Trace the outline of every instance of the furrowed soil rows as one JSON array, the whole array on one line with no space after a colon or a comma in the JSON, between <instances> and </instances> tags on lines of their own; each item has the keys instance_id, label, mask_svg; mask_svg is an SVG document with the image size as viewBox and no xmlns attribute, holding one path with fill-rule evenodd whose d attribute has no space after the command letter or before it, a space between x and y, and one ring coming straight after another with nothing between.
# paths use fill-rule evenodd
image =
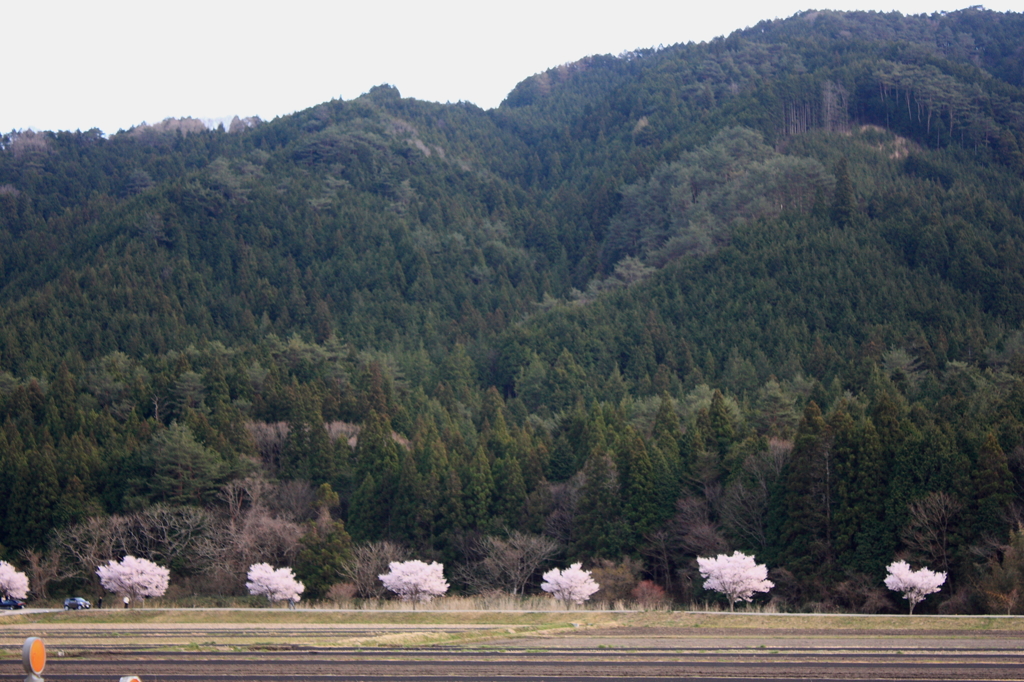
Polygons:
<instances>
[{"instance_id":1,"label":"furrowed soil rows","mask_svg":"<svg viewBox=\"0 0 1024 682\"><path fill-rule=\"evenodd\" d=\"M905 660L896 658L855 661L827 653L783 657L711 652L702 656L678 656L666 651L652 658L602 652L577 652L567 660L555 660L544 654L517 652L482 657L473 651L447 652L419 652L413 657L398 657L389 652L363 652L346 655L318 652L282 656L274 652L250 653L242 656L166 654L158 657L109 652L102 656L59 660L48 666L45 677L54 680L112 680L127 674L137 674L147 681L180 679L261 680L341 680L454 679L467 680L508 679L555 680L695 678L842 680L902 679L935 680L1021 680L1021 661L1019 656L996 662L951 656L941 661L914 656ZM24 676L17 661L6 661L0 664L3 679L17 680Z\"/></svg>"},{"instance_id":2,"label":"furrowed soil rows","mask_svg":"<svg viewBox=\"0 0 1024 682\"><path fill-rule=\"evenodd\" d=\"M707 680L1024 680L1024 644L1019 630L1007 624L993 629L968 629L918 627L914 630L856 628L648 627L616 623L539 622L528 625L453 622L429 624L363 623L314 624L272 623L108 623L59 619L54 622L0 622L0 680L24 680L19 649L26 636L43 636L51 656L43 677L52 681L115 680L124 675L137 674L146 682L198 680L237 682L376 680L381 682L443 680L556 680L561 681L700 679Z\"/></svg>"}]
</instances>

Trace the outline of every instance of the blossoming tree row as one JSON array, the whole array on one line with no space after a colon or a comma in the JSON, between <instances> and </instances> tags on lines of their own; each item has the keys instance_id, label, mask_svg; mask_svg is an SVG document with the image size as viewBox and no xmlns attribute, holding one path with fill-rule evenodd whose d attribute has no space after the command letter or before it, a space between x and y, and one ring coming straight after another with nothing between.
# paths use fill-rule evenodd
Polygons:
<instances>
[{"instance_id":1,"label":"blossoming tree row","mask_svg":"<svg viewBox=\"0 0 1024 682\"><path fill-rule=\"evenodd\" d=\"M721 554L715 557L701 557L697 559L700 575L705 579L704 588L725 594L731 609L740 601L751 602L755 593L768 593L775 585L767 577L767 566L756 563L754 557L737 551L730 555ZM133 601L162 596L168 588L169 570L148 560L128 555L119 561L112 560L96 569L103 588ZM443 564L414 560L389 563L389 572L378 576L384 586L404 601L422 603L445 594L450 586L443 576ZM275 568L266 563L257 563L249 567L246 585L251 595L265 596L271 602L283 601L298 602L305 588L290 568ZM940 591L947 574L923 568L914 571L906 561L896 561L888 566L885 584L890 590L902 593L910 606L910 614L927 595ZM589 571L583 570L580 562L563 570L555 568L544 573L541 589L558 601L580 605L600 589ZM29 590L28 577L6 561L0 561L0 594L6 599L25 599Z\"/></svg>"}]
</instances>

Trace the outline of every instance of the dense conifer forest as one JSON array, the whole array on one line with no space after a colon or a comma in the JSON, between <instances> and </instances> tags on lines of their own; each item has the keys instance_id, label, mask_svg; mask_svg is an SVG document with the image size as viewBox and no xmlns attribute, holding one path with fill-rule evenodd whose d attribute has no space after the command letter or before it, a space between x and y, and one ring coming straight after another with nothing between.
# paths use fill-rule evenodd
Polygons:
<instances>
[{"instance_id":1,"label":"dense conifer forest","mask_svg":"<svg viewBox=\"0 0 1024 682\"><path fill-rule=\"evenodd\" d=\"M495 549L526 541L545 547L546 566L584 561L613 600L648 579L681 603L717 599L702 589L695 558L742 549L768 565L777 589L758 599L788 610L892 611L903 607L881 586L886 565L899 558L949 574L942 591L919 608L944 613L1024 613L1024 15L974 9L931 15L807 12L710 41L580 60L525 79L497 109L413 101L386 84L352 101L332 101L268 122L248 119L214 131L169 122L116 133L11 131L0 142L0 556L29 570L37 597L97 585L92 567L131 552L171 567L173 594L240 594L251 562L293 566L314 600L352 589L369 598L379 586L359 581L359 569L385 557L442 561L456 591L492 590L485 568Z\"/></svg>"}]
</instances>

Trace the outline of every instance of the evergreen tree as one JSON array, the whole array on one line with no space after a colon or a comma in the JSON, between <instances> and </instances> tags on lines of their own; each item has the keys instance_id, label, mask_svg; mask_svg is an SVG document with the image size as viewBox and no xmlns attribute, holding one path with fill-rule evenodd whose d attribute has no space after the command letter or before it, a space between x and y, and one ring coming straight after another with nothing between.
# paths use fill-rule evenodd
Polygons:
<instances>
[{"instance_id":1,"label":"evergreen tree","mask_svg":"<svg viewBox=\"0 0 1024 682\"><path fill-rule=\"evenodd\" d=\"M707 434L714 439L714 445L719 457L724 458L736 437L736 429L726 404L724 396L720 390L716 389L712 395L711 403L708 413L708 423L710 428Z\"/></svg>"},{"instance_id":2,"label":"evergreen tree","mask_svg":"<svg viewBox=\"0 0 1024 682\"><path fill-rule=\"evenodd\" d=\"M466 521L468 527L484 531L489 530L491 505L495 494L495 490L490 463L482 447L478 447L470 463L464 493Z\"/></svg>"},{"instance_id":3,"label":"evergreen tree","mask_svg":"<svg viewBox=\"0 0 1024 682\"><path fill-rule=\"evenodd\" d=\"M462 483L457 471L454 467L449 466L444 469L445 473L441 479L441 502L437 510L435 525L436 546L439 552L450 557L453 553L451 549L455 539L460 536L469 523L465 507L463 503L464 495Z\"/></svg>"},{"instance_id":4,"label":"evergreen tree","mask_svg":"<svg viewBox=\"0 0 1024 682\"><path fill-rule=\"evenodd\" d=\"M892 537L887 531L885 519L885 498L888 472L877 433L869 420L855 421L843 407L839 407L830 417L828 423L834 439L834 453L836 480L835 515L835 546L838 563L849 570L880 576L893 555Z\"/></svg>"},{"instance_id":5,"label":"evergreen tree","mask_svg":"<svg viewBox=\"0 0 1024 682\"><path fill-rule=\"evenodd\" d=\"M573 558L616 558L620 556L628 541L630 529L622 514L621 496L618 472L610 456L602 451L593 451L583 470L584 481L575 520L574 536L569 547L569 555Z\"/></svg>"},{"instance_id":6,"label":"evergreen tree","mask_svg":"<svg viewBox=\"0 0 1024 682\"><path fill-rule=\"evenodd\" d=\"M403 448L399 449L400 471L395 492L392 529L392 537L402 540L407 544L414 547L423 547L428 539L432 522L433 510L426 506L424 496L424 481L417 469L415 455Z\"/></svg>"},{"instance_id":7,"label":"evergreen tree","mask_svg":"<svg viewBox=\"0 0 1024 682\"><path fill-rule=\"evenodd\" d=\"M388 530L386 525L387 519L387 512L378 493L378 486L372 474L368 473L354 493L349 507L348 530L353 541L357 544L376 541L386 536Z\"/></svg>"},{"instance_id":8,"label":"evergreen tree","mask_svg":"<svg viewBox=\"0 0 1024 682\"><path fill-rule=\"evenodd\" d=\"M219 454L196 440L190 428L183 423L173 422L170 426L156 434L146 451L144 469L149 493L154 501L163 501L172 504L192 504L201 505L211 499L222 482L226 473L225 463Z\"/></svg>"},{"instance_id":9,"label":"evergreen tree","mask_svg":"<svg viewBox=\"0 0 1024 682\"><path fill-rule=\"evenodd\" d=\"M77 403L77 389L75 379L72 375L66 363L62 362L58 370L53 384L48 393L47 398L57 417L51 428L51 434L54 439L59 441L62 437L70 437L81 430L83 426Z\"/></svg>"},{"instance_id":10,"label":"evergreen tree","mask_svg":"<svg viewBox=\"0 0 1024 682\"><path fill-rule=\"evenodd\" d=\"M669 466L676 471L680 465L680 442L683 436L681 425L675 409L674 401L668 395L662 395L652 429L652 438L668 461Z\"/></svg>"},{"instance_id":11,"label":"evergreen tree","mask_svg":"<svg viewBox=\"0 0 1024 682\"><path fill-rule=\"evenodd\" d=\"M975 502L974 513L974 534L977 539L992 538L1003 541L1007 538L1008 526L1006 519L1007 508L1012 498L1012 479L1005 454L999 444L993 433L989 431L978 453L974 479Z\"/></svg>"},{"instance_id":12,"label":"evergreen tree","mask_svg":"<svg viewBox=\"0 0 1024 682\"><path fill-rule=\"evenodd\" d=\"M501 458L508 454L513 448L513 440L508 428L505 416L505 405L500 395L495 388L491 387L485 394L482 408L484 425L482 432L488 452L493 460Z\"/></svg>"},{"instance_id":13,"label":"evergreen tree","mask_svg":"<svg viewBox=\"0 0 1024 682\"><path fill-rule=\"evenodd\" d=\"M705 472L708 456L705 446L705 438L696 420L693 420L684 431L680 440L680 457L678 471L679 480L682 485L690 487L697 487L705 478ZM714 472L718 467L710 467Z\"/></svg>"},{"instance_id":14,"label":"evergreen tree","mask_svg":"<svg viewBox=\"0 0 1024 682\"><path fill-rule=\"evenodd\" d=\"M655 470L647 449L639 435L634 429L628 428L620 444L621 450L617 459L625 464L622 468L624 488L624 515L633 533L630 544L636 546L641 540L643 534L651 530L671 513L671 506L667 511L661 504L662 500L655 477Z\"/></svg>"},{"instance_id":15,"label":"evergreen tree","mask_svg":"<svg viewBox=\"0 0 1024 682\"><path fill-rule=\"evenodd\" d=\"M675 501L680 496L682 483L689 473L684 467L684 461L681 455L681 442L683 435L678 417L674 408L674 401L667 396L663 396L652 428L651 443L648 449L651 457L659 507L663 510L661 515L664 519L671 516Z\"/></svg>"},{"instance_id":16,"label":"evergreen tree","mask_svg":"<svg viewBox=\"0 0 1024 682\"><path fill-rule=\"evenodd\" d=\"M55 514L58 510L60 495L55 454L47 435L38 451L26 453L26 460L14 477L14 493L8 505L7 523L10 527L6 544L15 548L44 548L48 531L55 526Z\"/></svg>"},{"instance_id":17,"label":"evergreen tree","mask_svg":"<svg viewBox=\"0 0 1024 682\"><path fill-rule=\"evenodd\" d=\"M19 520L15 516L16 509L12 504L16 496L15 484L25 462L19 438L13 443L9 441L7 435L9 431L16 437L18 432L13 429L13 423L9 421L8 427L0 430L0 468L9 474L0 478L0 516L4 521L0 526L0 545L12 545L11 537Z\"/></svg>"},{"instance_id":18,"label":"evergreen tree","mask_svg":"<svg viewBox=\"0 0 1024 682\"><path fill-rule=\"evenodd\" d=\"M782 505L776 504L771 511L777 529L771 541L776 563L786 568L803 581L817 575L829 579L834 566L833 512L835 477L832 437L816 403L810 401L807 406L798 429L793 449L783 472L783 488L778 496Z\"/></svg>"},{"instance_id":19,"label":"evergreen tree","mask_svg":"<svg viewBox=\"0 0 1024 682\"><path fill-rule=\"evenodd\" d=\"M831 209L831 218L838 227L845 228L851 224L854 212L854 195L853 186L850 178L847 158L843 156L838 160L834 171L836 179Z\"/></svg>"},{"instance_id":20,"label":"evergreen tree","mask_svg":"<svg viewBox=\"0 0 1024 682\"><path fill-rule=\"evenodd\" d=\"M691 453L690 458L691 462L692 482L698 489L721 482L726 473L725 466L725 459L720 449L721 443L717 437L707 409L701 407L691 428L694 439L684 444Z\"/></svg>"},{"instance_id":21,"label":"evergreen tree","mask_svg":"<svg viewBox=\"0 0 1024 682\"><path fill-rule=\"evenodd\" d=\"M582 401L576 401L561 421L548 468L548 479L556 481L567 480L581 468L586 461L593 439L604 436L593 433L595 429L600 430L601 426L595 423L594 414L588 414Z\"/></svg>"},{"instance_id":22,"label":"evergreen tree","mask_svg":"<svg viewBox=\"0 0 1024 682\"><path fill-rule=\"evenodd\" d=\"M492 506L493 514L491 521L492 526L496 529L502 527L517 528L521 526L526 503L527 493L519 461L514 455L510 454L496 460L493 467L494 491L494 498Z\"/></svg>"},{"instance_id":23,"label":"evergreen tree","mask_svg":"<svg viewBox=\"0 0 1024 682\"><path fill-rule=\"evenodd\" d=\"M295 560L294 567L296 577L305 585L305 596L311 599L323 598L332 585L342 581L345 574L345 568L352 560L352 542L343 522L331 520L329 515L324 515L319 521L306 523L306 532L300 539L300 548Z\"/></svg>"},{"instance_id":24,"label":"evergreen tree","mask_svg":"<svg viewBox=\"0 0 1024 682\"><path fill-rule=\"evenodd\" d=\"M350 511L349 530L356 542L386 537L391 530L401 474L401 457L399 451L400 446L393 440L390 419L382 413L371 411L360 430L355 453L356 467L356 479L361 481L352 502L354 511ZM355 509L357 502L366 506L363 510Z\"/></svg>"},{"instance_id":25,"label":"evergreen tree","mask_svg":"<svg viewBox=\"0 0 1024 682\"><path fill-rule=\"evenodd\" d=\"M302 387L295 385L287 391L290 408L288 437L285 443L282 459L282 473L284 477L311 481L315 485L337 482L342 470L342 463L338 461L336 449L332 447L325 429L320 407L319 396L309 387Z\"/></svg>"}]
</instances>

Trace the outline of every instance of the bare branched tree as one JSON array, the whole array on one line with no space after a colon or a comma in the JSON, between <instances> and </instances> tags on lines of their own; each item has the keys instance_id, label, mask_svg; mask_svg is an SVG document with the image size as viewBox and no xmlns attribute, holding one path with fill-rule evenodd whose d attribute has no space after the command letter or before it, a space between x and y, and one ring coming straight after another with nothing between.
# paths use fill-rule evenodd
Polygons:
<instances>
[{"instance_id":1,"label":"bare branched tree","mask_svg":"<svg viewBox=\"0 0 1024 682\"><path fill-rule=\"evenodd\" d=\"M955 497L942 491L935 491L908 505L909 521L901 533L901 538L906 546L931 566L948 572L950 563L949 550L950 535L954 532L956 520L963 508L963 503Z\"/></svg>"},{"instance_id":2,"label":"bare branched tree","mask_svg":"<svg viewBox=\"0 0 1024 682\"><path fill-rule=\"evenodd\" d=\"M545 522L544 532L564 546L568 546L574 540L575 518L585 479L585 473L581 471L565 482L550 484L552 500L552 510Z\"/></svg>"},{"instance_id":3,"label":"bare branched tree","mask_svg":"<svg viewBox=\"0 0 1024 682\"><path fill-rule=\"evenodd\" d=\"M51 544L64 577L78 576L90 581L98 588L96 566L131 555L148 559L170 567L180 575L201 574L203 589L226 594L244 594L245 573L252 564L265 562L280 566L290 565L297 555L304 530L293 518L296 508L308 510L313 493L306 483L287 489L287 511L272 510L270 502L278 502L274 485L259 477L251 477L226 484L218 496L225 504L220 511L188 506L155 505L143 511L123 516L93 517L80 523L54 531ZM40 558L39 570L45 572L47 559Z\"/></svg>"},{"instance_id":4,"label":"bare branched tree","mask_svg":"<svg viewBox=\"0 0 1024 682\"><path fill-rule=\"evenodd\" d=\"M123 527L125 531L122 550L127 554L144 557L163 565L180 566L188 564L193 570L203 568L195 562L197 547L212 530L212 520L209 513L197 507L157 504L126 518Z\"/></svg>"},{"instance_id":5,"label":"bare branched tree","mask_svg":"<svg viewBox=\"0 0 1024 682\"><path fill-rule=\"evenodd\" d=\"M197 507L158 504L143 511L123 516L92 517L78 524L55 530L52 537L53 556L45 560L55 562L59 568L58 574L64 577L83 577L98 586L95 570L98 566L112 560L118 560L127 555L143 557L163 564L199 570L203 568L203 548L208 544L213 522L209 513ZM39 570L47 571L41 563Z\"/></svg>"},{"instance_id":6,"label":"bare branched tree","mask_svg":"<svg viewBox=\"0 0 1024 682\"><path fill-rule=\"evenodd\" d=\"M710 506L705 498L687 497L676 501L677 514L670 521L668 527L674 538L674 545L686 553L701 556L714 555L728 551L728 543L722 535L718 523L713 520Z\"/></svg>"},{"instance_id":7,"label":"bare branched tree","mask_svg":"<svg viewBox=\"0 0 1024 682\"><path fill-rule=\"evenodd\" d=\"M29 576L29 581L33 593L40 598L49 599L48 589L49 585L78 575L78 571L62 563L60 553L55 551L46 554L32 549L21 550L20 556L26 565Z\"/></svg>"},{"instance_id":8,"label":"bare branched tree","mask_svg":"<svg viewBox=\"0 0 1024 682\"><path fill-rule=\"evenodd\" d=\"M596 600L611 602L628 599L632 596L631 592L638 584L643 567L640 561L627 556L620 561L605 559L598 559L591 572L593 579L599 584L600 588L592 597Z\"/></svg>"},{"instance_id":9,"label":"bare branched tree","mask_svg":"<svg viewBox=\"0 0 1024 682\"><path fill-rule=\"evenodd\" d=\"M254 509L265 510L268 498L273 490L273 485L260 476L250 476L243 479L236 479L229 482L220 490L219 498L225 503L227 514L229 519L236 522L242 518L245 509Z\"/></svg>"},{"instance_id":10,"label":"bare branched tree","mask_svg":"<svg viewBox=\"0 0 1024 682\"><path fill-rule=\"evenodd\" d=\"M308 481L302 480L292 480L281 484L277 489L276 504L276 509L281 516L296 521L303 521L311 519L315 516L316 491Z\"/></svg>"},{"instance_id":11,"label":"bare branched tree","mask_svg":"<svg viewBox=\"0 0 1024 682\"><path fill-rule=\"evenodd\" d=\"M671 592L673 588L672 572L674 549L674 537L672 531L666 527L662 527L644 535L645 544L640 548L641 553L650 560L653 576L658 582Z\"/></svg>"},{"instance_id":12,"label":"bare branched tree","mask_svg":"<svg viewBox=\"0 0 1024 682\"><path fill-rule=\"evenodd\" d=\"M52 535L51 546L60 552L60 560L73 575L89 580L98 591L99 580L95 573L96 567L122 554L124 518L116 516L110 517L91 517L83 522L55 530Z\"/></svg>"},{"instance_id":13,"label":"bare branched tree","mask_svg":"<svg viewBox=\"0 0 1024 682\"><path fill-rule=\"evenodd\" d=\"M792 446L791 442L778 439L770 439L768 450L748 455L742 466L742 476L731 482L726 488L720 504L720 514L723 525L731 534L754 547L761 549L767 546L767 512L771 488L778 479Z\"/></svg>"},{"instance_id":14,"label":"bare branched tree","mask_svg":"<svg viewBox=\"0 0 1024 682\"><path fill-rule=\"evenodd\" d=\"M241 593L248 567L255 563L269 563L276 566L288 566L294 561L299 549L299 540L304 533L303 528L295 522L273 515L263 507L250 507L236 522L228 519L206 538L199 551L206 566L206 572L212 584L227 593Z\"/></svg>"},{"instance_id":15,"label":"bare branched tree","mask_svg":"<svg viewBox=\"0 0 1024 682\"><path fill-rule=\"evenodd\" d=\"M993 611L1004 611L1008 615L1021 612L1024 608L1024 526L1018 524L1015 530L1011 530L1008 544L1000 545L998 554L990 557L986 570L978 582L977 586L988 602Z\"/></svg>"},{"instance_id":16,"label":"bare branched tree","mask_svg":"<svg viewBox=\"0 0 1024 682\"><path fill-rule=\"evenodd\" d=\"M460 565L457 569L459 579L476 591L500 590L515 595L523 594L528 583L543 563L557 553L558 545L554 540L541 536L512 531L504 538L489 535L477 543L476 553L480 560Z\"/></svg>"},{"instance_id":17,"label":"bare branched tree","mask_svg":"<svg viewBox=\"0 0 1024 682\"><path fill-rule=\"evenodd\" d=\"M253 440L257 450L259 452L264 469L272 474L276 473L279 467L289 431L289 423L281 421L272 423L258 422L246 422L244 426Z\"/></svg>"},{"instance_id":18,"label":"bare branched tree","mask_svg":"<svg viewBox=\"0 0 1024 682\"><path fill-rule=\"evenodd\" d=\"M353 548L353 559L346 567L345 574L346 580L355 585L357 593L360 597L381 599L386 595L388 590L377 576L388 573L390 562L407 560L407 552L401 545L387 541L381 541L364 544Z\"/></svg>"},{"instance_id":19,"label":"bare branched tree","mask_svg":"<svg viewBox=\"0 0 1024 682\"><path fill-rule=\"evenodd\" d=\"M727 486L722 503L721 517L724 525L732 535L758 549L763 549L767 543L767 535L766 512L769 499L767 488L737 480L732 482Z\"/></svg>"}]
</instances>

